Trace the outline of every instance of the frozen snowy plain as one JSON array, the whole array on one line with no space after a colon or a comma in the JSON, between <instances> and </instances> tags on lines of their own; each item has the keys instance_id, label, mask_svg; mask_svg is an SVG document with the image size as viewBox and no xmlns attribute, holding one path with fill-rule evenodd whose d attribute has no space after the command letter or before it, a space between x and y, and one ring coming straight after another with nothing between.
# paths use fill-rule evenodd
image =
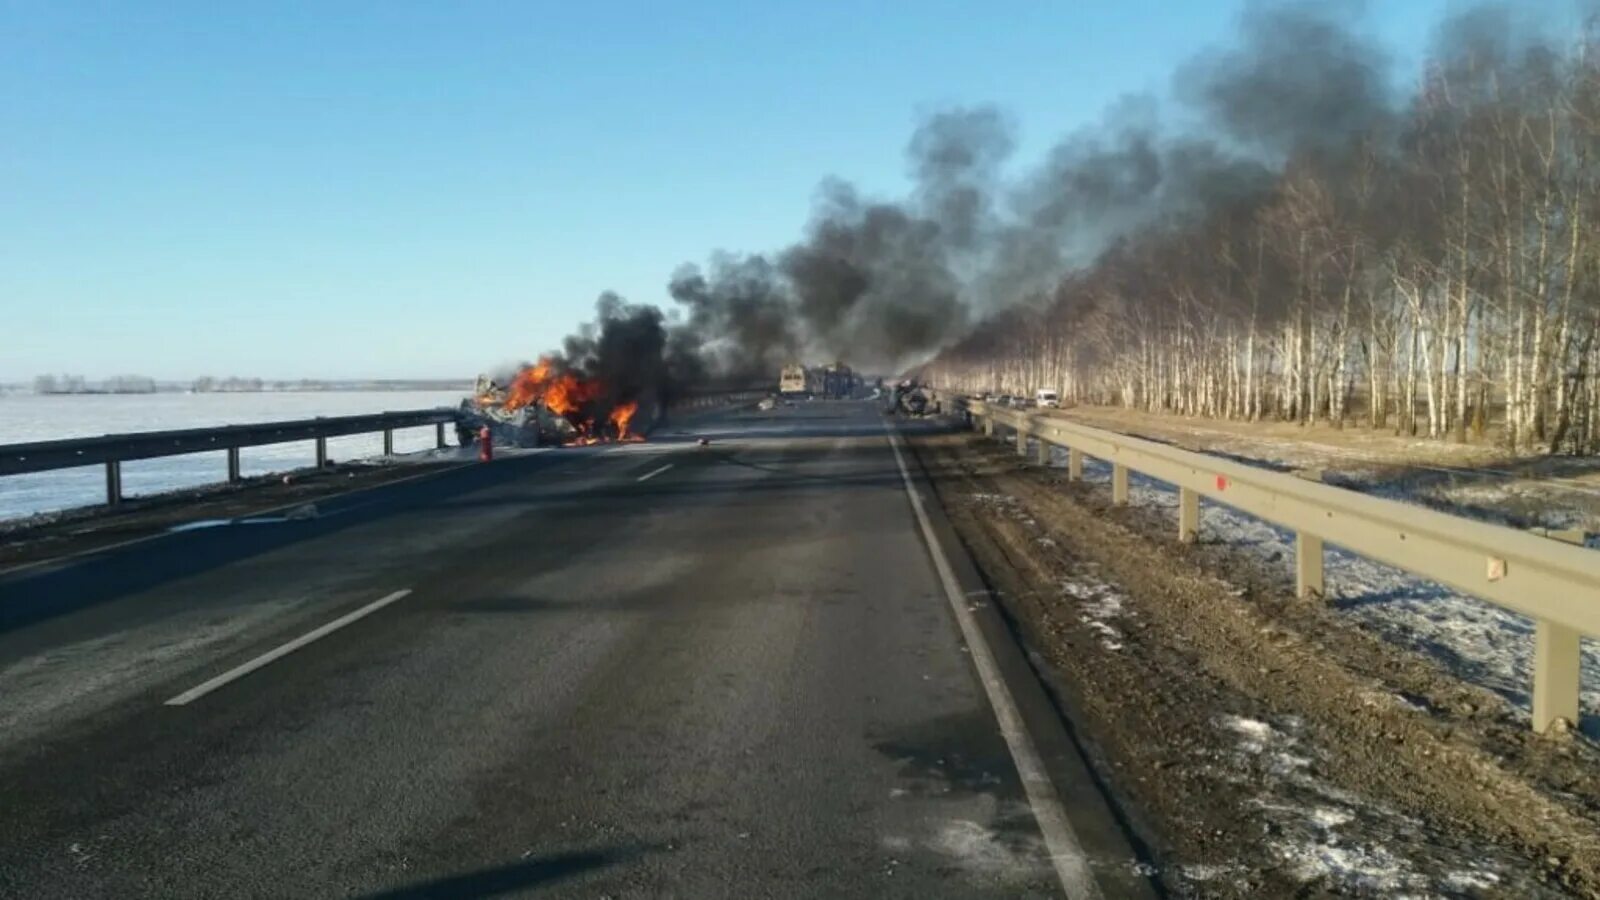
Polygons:
<instances>
[{"instance_id":1,"label":"frozen snowy plain","mask_svg":"<svg viewBox=\"0 0 1600 900\"><path fill-rule=\"evenodd\" d=\"M334 391L326 392L291 392L117 395L68 395L0 394L0 444L6 444L112 434L349 415L456 405L463 395L455 391ZM104 487L103 468L96 466L0 478L0 521L102 502ZM123 469L124 493L135 496L218 482L225 478L225 455L221 451L125 463ZM243 449L240 455L245 476L290 470L314 463L314 443L306 441ZM383 450L381 433L329 439L329 456L336 460L375 457ZM395 431L395 447L397 454L433 447L433 427Z\"/></svg>"}]
</instances>

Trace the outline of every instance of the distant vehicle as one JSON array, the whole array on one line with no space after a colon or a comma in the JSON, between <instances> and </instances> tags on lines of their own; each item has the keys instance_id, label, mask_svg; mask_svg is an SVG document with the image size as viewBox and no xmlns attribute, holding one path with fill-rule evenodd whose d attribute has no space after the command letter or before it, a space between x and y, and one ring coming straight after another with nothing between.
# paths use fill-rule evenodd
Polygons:
<instances>
[{"instance_id":1,"label":"distant vehicle","mask_svg":"<svg viewBox=\"0 0 1600 900\"><path fill-rule=\"evenodd\" d=\"M1002 394L997 397L995 401L998 405L1005 406L1012 406L1014 401L1012 396L1008 394Z\"/></svg>"},{"instance_id":2,"label":"distant vehicle","mask_svg":"<svg viewBox=\"0 0 1600 900\"><path fill-rule=\"evenodd\" d=\"M796 395L808 393L807 372L804 366L798 365L790 365L783 368L780 375L779 393L785 395Z\"/></svg>"},{"instance_id":3,"label":"distant vehicle","mask_svg":"<svg viewBox=\"0 0 1600 900\"><path fill-rule=\"evenodd\" d=\"M1036 391L1035 396L1035 403L1041 408L1060 408L1060 403L1059 396L1056 391L1047 389L1041 389Z\"/></svg>"},{"instance_id":4,"label":"distant vehicle","mask_svg":"<svg viewBox=\"0 0 1600 900\"><path fill-rule=\"evenodd\" d=\"M861 380L850 367L841 362L836 362L823 368L816 373L817 386L814 392L827 399L848 399L855 395L861 384Z\"/></svg>"}]
</instances>

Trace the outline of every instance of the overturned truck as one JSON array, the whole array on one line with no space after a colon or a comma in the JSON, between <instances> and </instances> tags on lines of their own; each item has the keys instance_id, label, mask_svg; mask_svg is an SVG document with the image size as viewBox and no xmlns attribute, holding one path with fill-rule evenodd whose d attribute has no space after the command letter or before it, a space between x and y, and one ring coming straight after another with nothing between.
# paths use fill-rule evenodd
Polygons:
<instances>
[{"instance_id":1,"label":"overturned truck","mask_svg":"<svg viewBox=\"0 0 1600 900\"><path fill-rule=\"evenodd\" d=\"M577 427L563 414L553 411L542 398L520 404L510 388L485 375L479 375L473 394L462 400L457 412L456 428L460 446L469 446L479 439L485 427L492 442L504 446L529 447L569 444L580 437Z\"/></svg>"},{"instance_id":2,"label":"overturned truck","mask_svg":"<svg viewBox=\"0 0 1600 900\"><path fill-rule=\"evenodd\" d=\"M892 411L905 415L915 417L940 414L940 408L930 391L908 380L902 382L895 386L892 396Z\"/></svg>"},{"instance_id":3,"label":"overturned truck","mask_svg":"<svg viewBox=\"0 0 1600 900\"><path fill-rule=\"evenodd\" d=\"M467 445L485 434L496 443L524 447L643 440L641 436L630 429L642 405L647 413L640 421L652 422L660 407L654 389L634 390L620 397L610 384L565 368L549 358L523 367L504 386L489 376L480 375L472 396L464 399L458 411L457 428L462 445Z\"/></svg>"}]
</instances>

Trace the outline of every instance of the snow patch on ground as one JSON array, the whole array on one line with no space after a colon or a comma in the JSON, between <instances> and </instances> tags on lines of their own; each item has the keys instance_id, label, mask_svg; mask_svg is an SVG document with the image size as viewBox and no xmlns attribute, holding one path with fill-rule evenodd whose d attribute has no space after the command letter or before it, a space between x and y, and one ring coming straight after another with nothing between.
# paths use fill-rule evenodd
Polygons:
<instances>
[{"instance_id":1,"label":"snow patch on ground","mask_svg":"<svg viewBox=\"0 0 1600 900\"><path fill-rule=\"evenodd\" d=\"M1217 723L1220 727L1238 736L1237 749L1244 754L1260 757L1272 775L1284 777L1310 766L1311 760L1302 755L1290 751L1298 743L1263 721L1230 715L1218 717Z\"/></svg>"},{"instance_id":2,"label":"snow patch on ground","mask_svg":"<svg viewBox=\"0 0 1600 900\"><path fill-rule=\"evenodd\" d=\"M969 495L972 500L979 504L995 506L1004 509L1017 510L1019 505L1017 498L1007 494L999 493L974 492Z\"/></svg>"},{"instance_id":3,"label":"snow patch on ground","mask_svg":"<svg viewBox=\"0 0 1600 900\"><path fill-rule=\"evenodd\" d=\"M1222 864L1190 864L1178 867L1178 874L1184 879L1196 882L1206 882L1231 876L1239 869L1236 865Z\"/></svg>"},{"instance_id":4,"label":"snow patch on ground","mask_svg":"<svg viewBox=\"0 0 1600 900\"><path fill-rule=\"evenodd\" d=\"M994 830L980 823L969 820L955 820L945 824L932 842L933 849L945 855L959 860L964 867L984 872L999 874L1011 874L1034 871L1038 865L1037 848L1016 846L1016 842L1006 840Z\"/></svg>"},{"instance_id":5,"label":"snow patch on ground","mask_svg":"<svg viewBox=\"0 0 1600 900\"><path fill-rule=\"evenodd\" d=\"M1046 876L1049 870L1047 849L1032 827L1033 817L1031 809L1021 804L1002 803L983 809L968 809L936 824L932 832L913 842L904 838L884 838L883 847L897 855L890 865L896 865L919 844L924 849L952 861L955 866L984 882L1010 882L1033 881ZM996 815L991 824L986 823L986 813L991 811ZM975 812L978 818L968 817Z\"/></svg>"},{"instance_id":6,"label":"snow patch on ground","mask_svg":"<svg viewBox=\"0 0 1600 900\"><path fill-rule=\"evenodd\" d=\"M1453 890L1461 891L1472 890L1489 890L1499 883L1500 877L1493 872L1481 869L1474 868L1450 873L1444 880L1445 886Z\"/></svg>"},{"instance_id":7,"label":"snow patch on ground","mask_svg":"<svg viewBox=\"0 0 1600 900\"><path fill-rule=\"evenodd\" d=\"M1102 646L1109 650L1122 650L1124 645L1122 629L1118 628L1117 621L1134 614L1126 608L1125 597L1111 586L1087 573L1080 573L1061 582L1061 596L1073 602L1078 614L1078 621L1097 634ZM1007 493L987 493L977 492L970 495L972 500L1001 512L1017 523L1036 528L1039 522L1025 513L1017 499ZM1043 546L1056 546L1056 541L1039 535L1035 540Z\"/></svg>"},{"instance_id":8,"label":"snow patch on ground","mask_svg":"<svg viewBox=\"0 0 1600 900\"><path fill-rule=\"evenodd\" d=\"M1113 623L1131 614L1126 609L1123 595L1110 585L1086 575L1077 575L1063 581L1061 585L1061 595L1076 601L1079 621L1097 633L1103 646L1109 650L1116 651L1123 649L1123 633Z\"/></svg>"},{"instance_id":9,"label":"snow patch on ground","mask_svg":"<svg viewBox=\"0 0 1600 900\"><path fill-rule=\"evenodd\" d=\"M1405 861L1395 856L1383 847L1342 846L1336 843L1314 844L1281 843L1277 847L1278 852L1297 877L1307 881L1328 881L1348 889L1366 892L1389 892L1425 886Z\"/></svg>"},{"instance_id":10,"label":"snow patch on ground","mask_svg":"<svg viewBox=\"0 0 1600 900\"><path fill-rule=\"evenodd\" d=\"M1413 832L1418 825L1408 817L1338 789L1315 775L1314 760L1324 754L1301 743L1302 722L1292 716L1273 723L1235 715L1219 715L1214 721L1217 728L1235 738L1234 766L1257 774L1252 779L1229 779L1256 786L1252 801L1273 837L1270 845L1289 871L1302 881L1318 883L1338 891L1391 893L1406 890L1427 890L1432 880L1407 859L1370 836Z\"/></svg>"}]
</instances>

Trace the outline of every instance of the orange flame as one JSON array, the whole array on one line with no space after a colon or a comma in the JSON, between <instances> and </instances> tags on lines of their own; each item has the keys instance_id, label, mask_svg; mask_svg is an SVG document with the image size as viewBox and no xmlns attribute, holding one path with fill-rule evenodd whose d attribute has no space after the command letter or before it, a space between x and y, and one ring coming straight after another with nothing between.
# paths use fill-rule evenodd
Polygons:
<instances>
[{"instance_id":1,"label":"orange flame","mask_svg":"<svg viewBox=\"0 0 1600 900\"><path fill-rule=\"evenodd\" d=\"M600 383L591 381L583 381L570 373L564 373L552 381L545 389L543 399L547 408L556 413L571 418L574 414L579 412L582 406L596 398L600 393Z\"/></svg>"},{"instance_id":2,"label":"orange flame","mask_svg":"<svg viewBox=\"0 0 1600 900\"><path fill-rule=\"evenodd\" d=\"M604 395L604 385L596 380L584 379L571 372L557 372L554 362L548 357L518 372L507 389L501 407L509 413L535 403L542 403L550 412L566 417L579 433L570 443L589 444L605 439L598 432L592 419L584 418L585 407ZM628 431L629 424L637 411L638 402L628 401L613 408L607 417L614 429L618 440L643 440ZM485 405L494 402L493 396L479 397L479 403Z\"/></svg>"},{"instance_id":3,"label":"orange flame","mask_svg":"<svg viewBox=\"0 0 1600 900\"><path fill-rule=\"evenodd\" d=\"M628 428L631 420L637 411L638 405L636 401L630 401L618 405L611 411L609 418L616 430L618 440L626 440L630 439Z\"/></svg>"},{"instance_id":4,"label":"orange flame","mask_svg":"<svg viewBox=\"0 0 1600 900\"><path fill-rule=\"evenodd\" d=\"M508 411L515 411L543 398L549 381L552 368L551 360L541 359L537 365L520 370L514 378L507 391L503 407Z\"/></svg>"}]
</instances>

